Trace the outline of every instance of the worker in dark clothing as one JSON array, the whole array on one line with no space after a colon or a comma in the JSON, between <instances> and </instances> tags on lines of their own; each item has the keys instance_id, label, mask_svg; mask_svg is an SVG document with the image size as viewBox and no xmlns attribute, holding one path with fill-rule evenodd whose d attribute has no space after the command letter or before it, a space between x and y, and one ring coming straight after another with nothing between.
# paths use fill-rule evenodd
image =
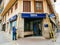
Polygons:
<instances>
[{"instance_id":1,"label":"worker in dark clothing","mask_svg":"<svg viewBox=\"0 0 60 45\"><path fill-rule=\"evenodd\" d=\"M14 25L12 29L12 35L13 33L12 37L13 35L13 40L16 40L16 29Z\"/></svg>"}]
</instances>

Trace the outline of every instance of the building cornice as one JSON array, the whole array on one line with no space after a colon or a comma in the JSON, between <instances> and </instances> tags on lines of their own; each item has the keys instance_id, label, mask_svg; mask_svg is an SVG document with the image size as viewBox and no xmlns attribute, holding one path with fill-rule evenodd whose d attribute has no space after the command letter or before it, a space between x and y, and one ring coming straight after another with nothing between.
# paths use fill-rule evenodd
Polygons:
<instances>
[{"instance_id":1,"label":"building cornice","mask_svg":"<svg viewBox=\"0 0 60 45\"><path fill-rule=\"evenodd\" d=\"M6 7L4 8L1 14L1 16L4 16L6 13L12 6L17 0L10 0ZM53 14L55 12L53 6L52 7L52 2L50 0L46 0L48 3Z\"/></svg>"},{"instance_id":2,"label":"building cornice","mask_svg":"<svg viewBox=\"0 0 60 45\"><path fill-rule=\"evenodd\" d=\"M56 12L54 8L51 0L46 0L52 13L54 13L56 17L56 13Z\"/></svg>"},{"instance_id":3,"label":"building cornice","mask_svg":"<svg viewBox=\"0 0 60 45\"><path fill-rule=\"evenodd\" d=\"M6 7L4 8L1 14L1 16L4 16L6 13L12 6L17 0L10 0Z\"/></svg>"}]
</instances>

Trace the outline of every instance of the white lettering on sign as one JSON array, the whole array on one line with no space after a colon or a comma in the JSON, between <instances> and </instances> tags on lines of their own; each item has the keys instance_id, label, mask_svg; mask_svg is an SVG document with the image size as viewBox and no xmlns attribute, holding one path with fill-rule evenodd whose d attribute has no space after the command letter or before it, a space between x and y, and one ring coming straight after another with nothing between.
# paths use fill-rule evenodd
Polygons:
<instances>
[{"instance_id":1,"label":"white lettering on sign","mask_svg":"<svg viewBox=\"0 0 60 45\"><path fill-rule=\"evenodd\" d=\"M31 14L31 17L33 17L37 16L37 14Z\"/></svg>"}]
</instances>

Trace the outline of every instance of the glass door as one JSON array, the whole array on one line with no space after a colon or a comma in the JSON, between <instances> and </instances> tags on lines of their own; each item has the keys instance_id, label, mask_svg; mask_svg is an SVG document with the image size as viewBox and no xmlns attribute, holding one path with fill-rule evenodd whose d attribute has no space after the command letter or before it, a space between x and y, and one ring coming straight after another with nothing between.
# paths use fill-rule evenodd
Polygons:
<instances>
[{"instance_id":1,"label":"glass door","mask_svg":"<svg viewBox=\"0 0 60 45\"><path fill-rule=\"evenodd\" d=\"M34 34L36 36L41 36L42 34L42 22L40 20L36 20L36 22L35 20L33 26L34 30L33 28Z\"/></svg>"}]
</instances>

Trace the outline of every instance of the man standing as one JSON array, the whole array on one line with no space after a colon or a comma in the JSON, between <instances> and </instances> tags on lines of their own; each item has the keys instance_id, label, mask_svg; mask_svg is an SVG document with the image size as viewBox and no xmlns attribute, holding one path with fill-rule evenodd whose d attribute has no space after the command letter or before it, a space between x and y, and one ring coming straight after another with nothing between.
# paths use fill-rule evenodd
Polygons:
<instances>
[{"instance_id":1,"label":"man standing","mask_svg":"<svg viewBox=\"0 0 60 45\"><path fill-rule=\"evenodd\" d=\"M16 30L15 25L14 27L13 25L12 32L13 36L12 34L13 40L16 40Z\"/></svg>"}]
</instances>

